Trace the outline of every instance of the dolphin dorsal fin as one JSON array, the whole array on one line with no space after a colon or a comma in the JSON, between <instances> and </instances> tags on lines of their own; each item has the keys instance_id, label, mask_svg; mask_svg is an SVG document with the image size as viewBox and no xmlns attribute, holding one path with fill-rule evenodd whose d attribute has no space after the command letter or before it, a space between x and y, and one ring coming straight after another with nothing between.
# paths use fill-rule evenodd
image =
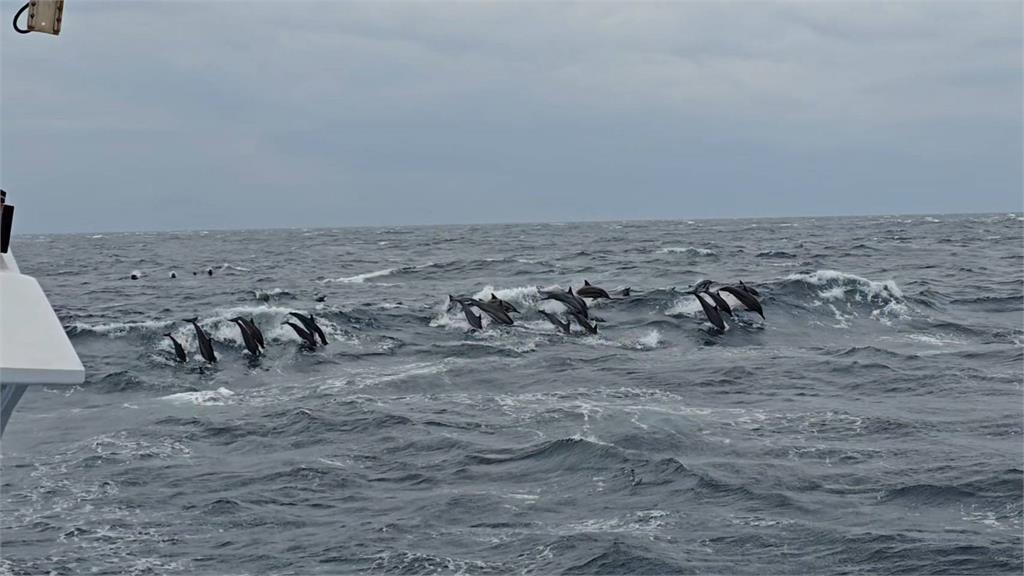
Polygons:
<instances>
[{"instance_id":1,"label":"dolphin dorsal fin","mask_svg":"<svg viewBox=\"0 0 1024 576\"><path fill-rule=\"evenodd\" d=\"M573 290L571 286L570 286L568 290L568 294L573 294Z\"/></svg>"},{"instance_id":2,"label":"dolphin dorsal fin","mask_svg":"<svg viewBox=\"0 0 1024 576\"><path fill-rule=\"evenodd\" d=\"M491 296L491 298L495 300L499 300L499 299L492 291Z\"/></svg>"},{"instance_id":3,"label":"dolphin dorsal fin","mask_svg":"<svg viewBox=\"0 0 1024 576\"><path fill-rule=\"evenodd\" d=\"M584 281L584 285L586 286L590 286L590 285L589 281L585 280Z\"/></svg>"}]
</instances>

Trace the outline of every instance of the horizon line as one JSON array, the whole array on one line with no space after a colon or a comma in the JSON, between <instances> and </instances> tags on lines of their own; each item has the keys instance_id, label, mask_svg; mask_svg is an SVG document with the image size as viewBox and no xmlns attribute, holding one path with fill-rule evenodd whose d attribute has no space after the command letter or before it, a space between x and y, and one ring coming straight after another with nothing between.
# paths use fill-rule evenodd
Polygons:
<instances>
[{"instance_id":1,"label":"horizon line","mask_svg":"<svg viewBox=\"0 0 1024 576\"><path fill-rule=\"evenodd\" d=\"M316 230L449 227L470 226L566 225L579 224L675 222L697 222L743 220L773 220L796 219L840 219L845 218L927 216L972 216L1005 214L1017 216L1024 211L1024 206L1020 209L1008 211L968 212L944 212L894 213L827 214L792 216L758 216L675 218L647 218L579 220L513 221L413 224L391 224L320 226L280 226L245 228L227 227L223 228L161 229L152 229L148 230L136 229L48 232L29 232L19 233L16 228L12 232L12 237L25 236L51 236L97 234L185 233L204 232L238 232L261 231Z\"/></svg>"}]
</instances>

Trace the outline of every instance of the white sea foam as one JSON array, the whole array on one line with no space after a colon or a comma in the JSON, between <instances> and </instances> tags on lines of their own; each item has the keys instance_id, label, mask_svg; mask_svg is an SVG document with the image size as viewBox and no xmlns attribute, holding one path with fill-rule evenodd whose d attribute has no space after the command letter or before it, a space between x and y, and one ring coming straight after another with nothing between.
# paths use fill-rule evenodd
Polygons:
<instances>
[{"instance_id":1,"label":"white sea foam","mask_svg":"<svg viewBox=\"0 0 1024 576\"><path fill-rule=\"evenodd\" d=\"M225 387L221 387L216 390L211 390L191 392L183 392L162 397L162 399L178 403L190 403L203 406L214 405L223 405L228 403L235 393Z\"/></svg>"},{"instance_id":2,"label":"white sea foam","mask_svg":"<svg viewBox=\"0 0 1024 576\"><path fill-rule=\"evenodd\" d=\"M167 327L173 324L173 321L143 321L139 322L123 322L105 323L93 325L77 322L65 327L65 331L78 332L90 332L113 337L123 335L133 331L159 329Z\"/></svg>"},{"instance_id":3,"label":"white sea foam","mask_svg":"<svg viewBox=\"0 0 1024 576\"><path fill-rule=\"evenodd\" d=\"M492 293L501 299L511 303L522 310L519 305L530 307L535 306L540 300L540 294L537 286L527 286L507 288L496 288L489 284L472 296L478 299L485 300L490 298ZM552 287L549 289L554 289L557 287Z\"/></svg>"},{"instance_id":4,"label":"white sea foam","mask_svg":"<svg viewBox=\"0 0 1024 576\"><path fill-rule=\"evenodd\" d=\"M888 325L894 320L909 318L910 309L904 300L903 293L894 280L875 281L852 274L834 270L819 270L812 273L797 273L787 276L786 280L802 282L818 288L817 297L821 299L811 304L817 306L827 303L839 323L835 327L849 328L849 320L858 316L854 304L867 304L877 307L869 313L871 318Z\"/></svg>"},{"instance_id":5,"label":"white sea foam","mask_svg":"<svg viewBox=\"0 0 1024 576\"><path fill-rule=\"evenodd\" d=\"M662 254L675 253L680 253L692 255L707 256L715 256L716 252L712 250L708 249L687 246L681 247L675 247L671 246L669 247L662 247L657 252Z\"/></svg>"},{"instance_id":6,"label":"white sea foam","mask_svg":"<svg viewBox=\"0 0 1024 576\"><path fill-rule=\"evenodd\" d=\"M665 311L665 315L672 316L681 316L694 317L703 314L702 308L695 298L691 295L687 295L679 298L674 302L672 306Z\"/></svg>"},{"instance_id":7,"label":"white sea foam","mask_svg":"<svg viewBox=\"0 0 1024 576\"><path fill-rule=\"evenodd\" d=\"M639 350L651 350L656 348L662 343L662 337L660 332L656 329L652 329L652 330L630 342L630 346Z\"/></svg>"},{"instance_id":8,"label":"white sea foam","mask_svg":"<svg viewBox=\"0 0 1024 576\"><path fill-rule=\"evenodd\" d=\"M421 362L402 365L378 368L354 370L342 377L330 378L324 381L318 388L322 391L327 391L339 389L353 390L401 380L412 377L421 376L439 375L445 373L452 367L462 362L452 359L446 359L438 362Z\"/></svg>"},{"instance_id":9,"label":"white sea foam","mask_svg":"<svg viewBox=\"0 0 1024 576\"><path fill-rule=\"evenodd\" d=\"M906 335L906 338L912 340L935 346L942 346L952 344L961 344L964 342L947 334L931 334L918 333Z\"/></svg>"},{"instance_id":10,"label":"white sea foam","mask_svg":"<svg viewBox=\"0 0 1024 576\"><path fill-rule=\"evenodd\" d=\"M904 297L895 281L889 280L882 282L873 281L856 275L834 270L819 270L812 273L797 273L789 275L785 280L796 281L802 281L813 285L827 287L832 290L827 290L833 299L844 297L847 292L856 292L855 296L860 299L878 297L889 299ZM844 288L842 293L832 291L838 287Z\"/></svg>"},{"instance_id":11,"label":"white sea foam","mask_svg":"<svg viewBox=\"0 0 1024 576\"><path fill-rule=\"evenodd\" d=\"M338 283L363 283L369 279L387 276L392 274L396 271L395 267L386 269L370 272L348 277L342 277L331 279L326 279L321 282L325 283L335 282Z\"/></svg>"}]
</instances>

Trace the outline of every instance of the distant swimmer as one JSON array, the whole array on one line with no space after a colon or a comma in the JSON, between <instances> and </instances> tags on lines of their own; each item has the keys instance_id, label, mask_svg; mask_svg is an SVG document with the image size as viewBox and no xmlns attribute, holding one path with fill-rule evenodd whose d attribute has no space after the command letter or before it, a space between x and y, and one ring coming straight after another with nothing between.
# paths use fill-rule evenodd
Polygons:
<instances>
[{"instance_id":1,"label":"distant swimmer","mask_svg":"<svg viewBox=\"0 0 1024 576\"><path fill-rule=\"evenodd\" d=\"M563 321L559 319L557 315L541 310L540 314L544 316L549 322L566 334L571 334L571 325L569 321Z\"/></svg>"},{"instance_id":2,"label":"distant swimmer","mask_svg":"<svg viewBox=\"0 0 1024 576\"><path fill-rule=\"evenodd\" d=\"M197 322L198 318L194 317L182 321L191 323L194 327L197 337L200 352L203 359L210 363L216 363L217 359L209 336Z\"/></svg>"},{"instance_id":3,"label":"distant swimmer","mask_svg":"<svg viewBox=\"0 0 1024 576\"><path fill-rule=\"evenodd\" d=\"M171 340L174 348L176 358L179 363L187 363L187 356L185 351L181 344L173 337L171 333L165 333L164 335Z\"/></svg>"},{"instance_id":4,"label":"distant swimmer","mask_svg":"<svg viewBox=\"0 0 1024 576\"><path fill-rule=\"evenodd\" d=\"M141 276L141 273L137 270L135 270L130 273L130 279L134 280L138 280Z\"/></svg>"},{"instance_id":5,"label":"distant swimmer","mask_svg":"<svg viewBox=\"0 0 1024 576\"><path fill-rule=\"evenodd\" d=\"M212 267L208 267L206 271L206 272L208 276L212 276L213 275L213 271Z\"/></svg>"},{"instance_id":6,"label":"distant swimmer","mask_svg":"<svg viewBox=\"0 0 1024 576\"><path fill-rule=\"evenodd\" d=\"M262 353L260 347L256 340L245 319L240 317L236 317L231 319L240 329L244 344L250 355L254 358L260 357Z\"/></svg>"},{"instance_id":7,"label":"distant swimmer","mask_svg":"<svg viewBox=\"0 0 1024 576\"><path fill-rule=\"evenodd\" d=\"M325 334L316 322L315 317L311 314L307 316L297 312L289 312L290 315L298 319L309 333L320 339L323 345L327 345L327 340Z\"/></svg>"},{"instance_id":8,"label":"distant swimmer","mask_svg":"<svg viewBox=\"0 0 1024 576\"><path fill-rule=\"evenodd\" d=\"M608 299L612 298L608 292L602 288L591 285L588 280L584 280L584 286L576 291L577 295L584 298L599 299L603 298Z\"/></svg>"},{"instance_id":9,"label":"distant swimmer","mask_svg":"<svg viewBox=\"0 0 1024 576\"><path fill-rule=\"evenodd\" d=\"M176 272L175 271L171 271L169 275L169 278L173 279L177 278Z\"/></svg>"},{"instance_id":10,"label":"distant swimmer","mask_svg":"<svg viewBox=\"0 0 1024 576\"><path fill-rule=\"evenodd\" d=\"M317 344L316 338L309 332L301 326L290 321L286 321L281 324L290 326L293 330L304 342L304 346L312 349L316 348Z\"/></svg>"}]
</instances>

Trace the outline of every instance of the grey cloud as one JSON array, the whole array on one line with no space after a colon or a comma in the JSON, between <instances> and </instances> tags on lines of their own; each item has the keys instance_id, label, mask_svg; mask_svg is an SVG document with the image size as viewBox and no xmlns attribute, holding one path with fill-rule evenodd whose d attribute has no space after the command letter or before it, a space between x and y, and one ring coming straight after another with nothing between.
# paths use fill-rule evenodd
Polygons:
<instances>
[{"instance_id":1,"label":"grey cloud","mask_svg":"<svg viewBox=\"0 0 1024 576\"><path fill-rule=\"evenodd\" d=\"M1008 210L1021 210L1021 5L1017 3L600 3L102 2L68 0L63 35L18 37L5 28L2 37L2 183L18 198L20 231L352 225L457 222ZM494 197L503 199L500 214L481 206ZM26 114L32 102L48 114Z\"/></svg>"}]
</instances>

